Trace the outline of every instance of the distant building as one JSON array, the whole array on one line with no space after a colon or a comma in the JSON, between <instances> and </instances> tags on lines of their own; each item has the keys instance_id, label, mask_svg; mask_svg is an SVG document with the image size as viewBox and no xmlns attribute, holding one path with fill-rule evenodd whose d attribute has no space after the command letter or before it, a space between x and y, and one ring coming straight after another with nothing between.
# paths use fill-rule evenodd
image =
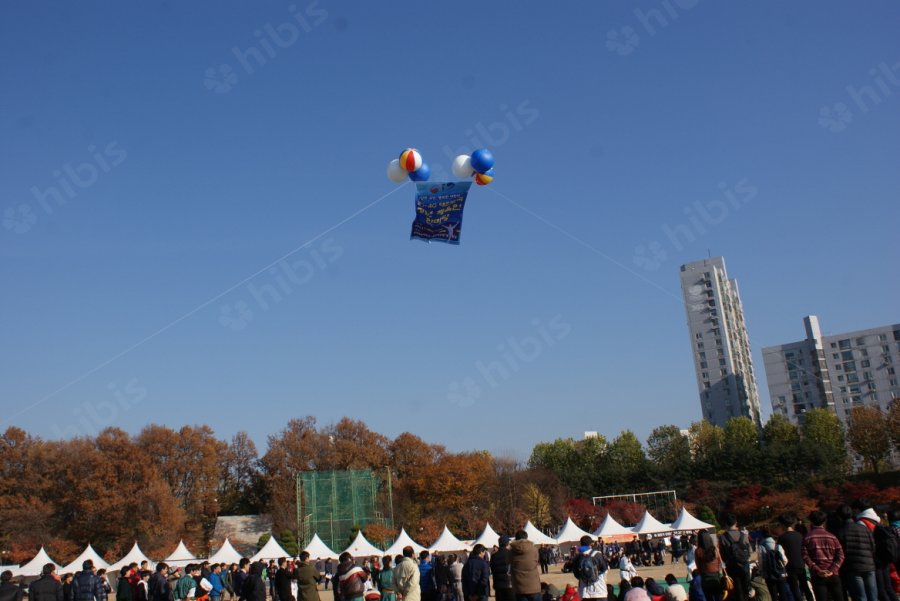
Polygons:
<instances>
[{"instance_id":1,"label":"distant building","mask_svg":"<svg viewBox=\"0 0 900 601\"><path fill-rule=\"evenodd\" d=\"M800 341L762 349L768 388L774 412L787 416L793 422L798 424L804 411L815 408L824 408L835 412L842 422L846 421L852 408L858 406L876 406L885 411L895 399L900 398L900 388L896 371L900 366L900 323L853 332L822 336L817 316L806 316L804 320L806 339Z\"/></svg>"},{"instance_id":2,"label":"distant building","mask_svg":"<svg viewBox=\"0 0 900 601\"><path fill-rule=\"evenodd\" d=\"M735 280L728 279L723 257L715 257L681 265L681 282L698 386L702 417L715 425L722 426L732 417L745 416L760 426L760 412L758 390L752 364L750 346L737 284Z\"/></svg>"},{"instance_id":3,"label":"distant building","mask_svg":"<svg viewBox=\"0 0 900 601\"><path fill-rule=\"evenodd\" d=\"M584 439L598 438L600 434L596 431L585 431L584 434Z\"/></svg>"}]
</instances>

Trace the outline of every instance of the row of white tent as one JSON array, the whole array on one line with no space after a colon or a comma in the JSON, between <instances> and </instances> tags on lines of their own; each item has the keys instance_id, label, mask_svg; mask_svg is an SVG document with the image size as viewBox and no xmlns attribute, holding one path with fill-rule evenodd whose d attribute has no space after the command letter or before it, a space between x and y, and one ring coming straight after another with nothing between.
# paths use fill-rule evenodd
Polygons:
<instances>
[{"instance_id":1,"label":"row of white tent","mask_svg":"<svg viewBox=\"0 0 900 601\"><path fill-rule=\"evenodd\" d=\"M663 524L646 511L637 525L630 528L621 525L611 515L607 515L598 528L592 534L580 528L569 518L554 539L538 529L529 520L524 527L530 541L537 545L558 545L577 542L585 535L595 538L642 535L659 535L678 532L691 532L714 527L699 520L682 508L678 518L671 524ZM417 554L424 550L444 553L469 551L478 543L489 549L499 544L500 535L488 523L475 541L461 541L446 526L436 541L428 548L416 543L403 528L394 543L383 551L371 543L359 532L354 540L345 550L355 557L380 556L384 555L395 556L401 554L404 547L411 546ZM135 542L131 550L117 562L109 564L89 545L78 557L66 566L60 566L53 561L42 547L34 558L20 567L11 569L15 577L39 576L45 563L54 563L60 573L81 571L84 560L90 559L98 569L103 568L115 572L128 564L150 561ZM290 556L278 543L274 537L270 537L266 544L250 559L254 561L277 559ZM236 563L243 557L226 538L221 548L208 558L209 563ZM163 560L170 566L181 567L200 560L188 550L181 540L175 551ZM313 558L336 559L340 555L331 550L316 533L305 549Z\"/></svg>"}]
</instances>

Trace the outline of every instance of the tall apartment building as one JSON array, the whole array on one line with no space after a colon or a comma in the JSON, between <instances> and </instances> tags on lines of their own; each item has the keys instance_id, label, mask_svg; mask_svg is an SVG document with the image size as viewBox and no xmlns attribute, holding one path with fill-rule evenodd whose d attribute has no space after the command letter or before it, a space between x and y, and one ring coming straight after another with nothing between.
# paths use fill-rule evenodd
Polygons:
<instances>
[{"instance_id":1,"label":"tall apartment building","mask_svg":"<svg viewBox=\"0 0 900 601\"><path fill-rule=\"evenodd\" d=\"M853 407L871 405L886 410L892 402L900 397L897 371L900 367L900 323L854 332L822 336L817 316L806 316L804 320L807 339L763 349L766 378L774 413L785 415L794 423L798 423L804 411L815 408L834 410L841 421L846 421Z\"/></svg>"},{"instance_id":2,"label":"tall apartment building","mask_svg":"<svg viewBox=\"0 0 900 601\"><path fill-rule=\"evenodd\" d=\"M746 416L760 426L760 411L758 390L752 364L751 353L737 282L728 278L723 257L716 257L681 265L681 283L687 316L703 418L722 427L730 417Z\"/></svg>"}]
</instances>

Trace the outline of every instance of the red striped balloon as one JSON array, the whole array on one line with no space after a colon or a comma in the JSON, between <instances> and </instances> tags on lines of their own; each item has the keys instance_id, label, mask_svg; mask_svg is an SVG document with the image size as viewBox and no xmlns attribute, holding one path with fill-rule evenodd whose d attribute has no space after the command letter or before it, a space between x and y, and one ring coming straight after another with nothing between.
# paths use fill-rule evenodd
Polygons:
<instances>
[{"instance_id":1,"label":"red striped balloon","mask_svg":"<svg viewBox=\"0 0 900 601\"><path fill-rule=\"evenodd\" d=\"M422 166L423 160L419 152L413 148L408 148L401 153L399 158L400 164L407 172L413 172L418 170Z\"/></svg>"}]
</instances>

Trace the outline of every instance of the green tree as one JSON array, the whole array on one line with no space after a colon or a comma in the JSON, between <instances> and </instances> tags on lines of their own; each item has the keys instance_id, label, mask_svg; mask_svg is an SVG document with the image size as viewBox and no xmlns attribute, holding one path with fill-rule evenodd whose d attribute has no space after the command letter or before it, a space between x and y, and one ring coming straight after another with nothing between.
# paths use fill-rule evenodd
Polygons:
<instances>
[{"instance_id":1,"label":"green tree","mask_svg":"<svg viewBox=\"0 0 900 601\"><path fill-rule=\"evenodd\" d=\"M677 426L671 425L656 427L650 435L647 441L647 456L656 469L657 477L661 484L678 488L683 488L689 481L691 469L691 456L690 441Z\"/></svg>"},{"instance_id":2,"label":"green tree","mask_svg":"<svg viewBox=\"0 0 900 601\"><path fill-rule=\"evenodd\" d=\"M757 479L759 458L759 432L755 424L748 417L731 417L726 423L724 429L723 444L724 462L720 467L722 476L735 483L744 484L753 482Z\"/></svg>"},{"instance_id":3,"label":"green tree","mask_svg":"<svg viewBox=\"0 0 900 601\"><path fill-rule=\"evenodd\" d=\"M613 487L619 487L624 490L636 490L648 484L647 469L647 460L640 442L633 432L629 430L624 430L610 443L606 458L607 473L609 474L608 486Z\"/></svg>"},{"instance_id":4,"label":"green tree","mask_svg":"<svg viewBox=\"0 0 900 601\"><path fill-rule=\"evenodd\" d=\"M690 425L689 436L695 476L702 479L715 480L719 478L718 470L722 461L724 444L724 431L719 427L707 421L703 420Z\"/></svg>"},{"instance_id":5,"label":"green tree","mask_svg":"<svg viewBox=\"0 0 900 601\"><path fill-rule=\"evenodd\" d=\"M801 425L802 445L803 453L809 472L824 480L835 481L843 478L847 470L847 455L842 426L835 413L826 409L811 409L804 413Z\"/></svg>"},{"instance_id":6,"label":"green tree","mask_svg":"<svg viewBox=\"0 0 900 601\"><path fill-rule=\"evenodd\" d=\"M291 557L295 557L299 555L300 549L298 541L293 531L289 529L285 529L281 533L278 541L281 546Z\"/></svg>"},{"instance_id":7,"label":"green tree","mask_svg":"<svg viewBox=\"0 0 900 601\"><path fill-rule=\"evenodd\" d=\"M877 474L881 466L890 453L892 445L890 428L887 417L878 407L867 406L853 408L848 421L847 436L850 447L861 456L870 470Z\"/></svg>"},{"instance_id":8,"label":"green tree","mask_svg":"<svg viewBox=\"0 0 900 601\"><path fill-rule=\"evenodd\" d=\"M764 483L782 485L794 482L803 477L804 473L808 474L801 450L801 439L799 429L782 414L773 414L762 429L762 440L760 474Z\"/></svg>"}]
</instances>

